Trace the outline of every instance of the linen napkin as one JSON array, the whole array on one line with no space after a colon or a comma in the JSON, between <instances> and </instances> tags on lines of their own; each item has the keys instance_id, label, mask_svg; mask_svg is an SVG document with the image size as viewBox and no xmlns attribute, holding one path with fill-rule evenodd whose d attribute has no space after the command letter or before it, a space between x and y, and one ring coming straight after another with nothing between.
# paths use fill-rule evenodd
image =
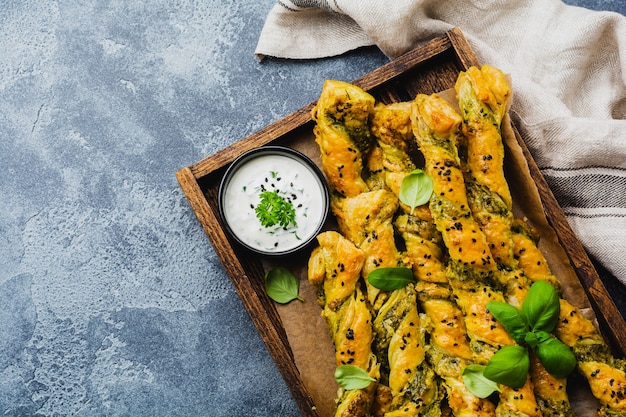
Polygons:
<instances>
[{"instance_id":1,"label":"linen napkin","mask_svg":"<svg viewBox=\"0 0 626 417\"><path fill-rule=\"evenodd\" d=\"M257 45L256 54L261 59L265 56L305 59L333 56L364 46L375 45L390 58L396 57L418 45L457 26L462 30L481 62L493 65L512 75L514 93L511 114L577 236L591 256L626 285L626 17L618 13L593 11L566 5L559 0L397 0L390 2L375 0L279 0L268 15Z\"/></svg>"}]
</instances>

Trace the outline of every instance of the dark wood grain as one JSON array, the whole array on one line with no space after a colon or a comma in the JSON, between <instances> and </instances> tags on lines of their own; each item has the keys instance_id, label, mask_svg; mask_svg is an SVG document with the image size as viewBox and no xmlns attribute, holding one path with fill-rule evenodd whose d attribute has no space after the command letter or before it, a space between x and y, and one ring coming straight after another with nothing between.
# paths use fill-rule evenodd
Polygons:
<instances>
[{"instance_id":1,"label":"dark wood grain","mask_svg":"<svg viewBox=\"0 0 626 417\"><path fill-rule=\"evenodd\" d=\"M304 416L319 417L314 402L306 388L295 363L286 333L274 303L268 298L264 290L262 260L239 247L225 234L216 201L221 177L228 165L243 152L269 143L288 145L313 128L310 112L315 101L278 121L218 152L188 167L183 168L176 173L177 179L191 207L216 251L233 285ZM430 94L448 89L453 87L459 72L479 63L470 46L459 29L454 29L444 35L424 44L353 82L372 94L379 102L390 102L412 99L418 93ZM548 218L567 254L603 327L622 354L626 352L626 324L606 290L582 246L573 233L564 215L522 139L516 131L518 140L528 162L532 178L536 183Z\"/></svg>"}]
</instances>

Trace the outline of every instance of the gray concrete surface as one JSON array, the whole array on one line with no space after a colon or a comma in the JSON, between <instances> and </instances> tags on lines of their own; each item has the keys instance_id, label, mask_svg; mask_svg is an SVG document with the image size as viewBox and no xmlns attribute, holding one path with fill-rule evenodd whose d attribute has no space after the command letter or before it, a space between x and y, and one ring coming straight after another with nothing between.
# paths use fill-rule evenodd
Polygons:
<instances>
[{"instance_id":1,"label":"gray concrete surface","mask_svg":"<svg viewBox=\"0 0 626 417\"><path fill-rule=\"evenodd\" d=\"M129 1L26 0L4 3L0 15L0 266L0 414L7 416L296 416L300 413L177 184L174 173L314 100L325 78L355 79L388 61L375 49L360 50L341 57L314 61L256 60L253 53L262 24L275 0ZM566 1L573 4L626 13L624 0ZM606 276L615 293L623 295L623 288Z\"/></svg>"}]
</instances>

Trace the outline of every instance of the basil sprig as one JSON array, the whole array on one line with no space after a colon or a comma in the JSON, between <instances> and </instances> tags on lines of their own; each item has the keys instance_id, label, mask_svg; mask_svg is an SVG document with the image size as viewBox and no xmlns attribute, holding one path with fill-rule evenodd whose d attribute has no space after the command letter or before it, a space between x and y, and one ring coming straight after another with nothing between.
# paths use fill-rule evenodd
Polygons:
<instances>
[{"instance_id":1,"label":"basil sprig","mask_svg":"<svg viewBox=\"0 0 626 417\"><path fill-rule=\"evenodd\" d=\"M302 301L304 300L299 295L299 281L293 273L284 267L277 267L270 270L265 273L265 289L268 296L278 303L285 304L295 299Z\"/></svg>"},{"instance_id":2,"label":"basil sprig","mask_svg":"<svg viewBox=\"0 0 626 417\"><path fill-rule=\"evenodd\" d=\"M407 284L414 281L413 273L411 269L406 267L381 267L371 271L367 277L368 282L375 288L385 291L391 291L402 288Z\"/></svg>"},{"instance_id":3,"label":"basil sprig","mask_svg":"<svg viewBox=\"0 0 626 417\"><path fill-rule=\"evenodd\" d=\"M478 397L484 398L494 392L484 385L483 378L515 388L523 386L526 380L530 364L529 349L533 349L538 358L548 372L557 378L564 378L576 367L576 359L571 349L550 334L557 325L560 311L559 297L552 285L543 281L533 283L522 305L520 310L508 304L494 301L487 303L487 308L517 343L517 346L506 346L497 351L486 366L477 365L467 366L463 372L464 382L468 389Z\"/></svg>"},{"instance_id":4,"label":"basil sprig","mask_svg":"<svg viewBox=\"0 0 626 417\"><path fill-rule=\"evenodd\" d=\"M416 207L424 204L428 202L433 192L433 180L422 169L415 169L412 172L405 176L401 184L399 194L399 198L401 202L411 207L411 211Z\"/></svg>"},{"instance_id":5,"label":"basil sprig","mask_svg":"<svg viewBox=\"0 0 626 417\"><path fill-rule=\"evenodd\" d=\"M377 381L369 375L364 369L353 365L343 365L337 367L334 373L334 377L339 386L347 390L363 389L370 385L371 382Z\"/></svg>"}]
</instances>

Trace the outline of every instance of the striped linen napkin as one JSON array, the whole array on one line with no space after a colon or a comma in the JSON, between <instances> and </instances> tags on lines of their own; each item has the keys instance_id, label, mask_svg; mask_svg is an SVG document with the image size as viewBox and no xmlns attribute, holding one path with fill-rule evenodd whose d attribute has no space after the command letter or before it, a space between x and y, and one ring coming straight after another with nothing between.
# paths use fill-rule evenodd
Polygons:
<instances>
[{"instance_id":1,"label":"striped linen napkin","mask_svg":"<svg viewBox=\"0 0 626 417\"><path fill-rule=\"evenodd\" d=\"M389 57L393 58L454 27L461 29L481 61L498 67L512 76L514 93L511 114L575 232L592 258L626 285L626 17L618 13L593 11L566 5L559 0L396 0L389 2L374 0L279 0L268 16L258 42L256 53L261 60L264 56L300 59L310 59L337 55L364 46L375 45Z\"/></svg>"}]
</instances>

